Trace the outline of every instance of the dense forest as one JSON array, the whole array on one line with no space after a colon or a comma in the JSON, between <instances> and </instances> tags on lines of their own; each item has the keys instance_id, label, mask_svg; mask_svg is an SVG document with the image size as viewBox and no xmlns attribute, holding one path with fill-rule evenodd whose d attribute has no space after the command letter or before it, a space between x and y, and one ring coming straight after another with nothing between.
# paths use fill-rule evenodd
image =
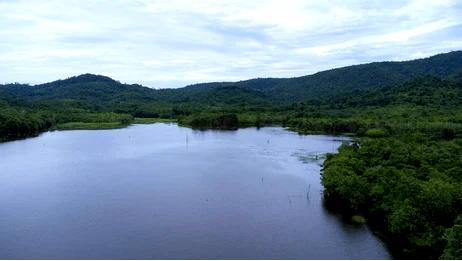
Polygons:
<instances>
[{"instance_id":1,"label":"dense forest","mask_svg":"<svg viewBox=\"0 0 462 261\"><path fill-rule=\"evenodd\" d=\"M303 134L317 133L346 134L354 136L354 141L343 145L337 154L328 155L323 167L322 177L326 206L345 218L361 216L389 245L396 258L435 258L462 259L462 50L424 59L402 62L383 62L344 67L297 78L281 79L253 79L248 81L198 84L176 89L152 89L137 85L124 84L104 76L87 74L40 85L6 84L0 86L0 140L9 140L36 135L45 130L86 128L90 129L123 127L135 122L150 122L162 119L175 120L180 124L196 128L234 129L246 126L282 125Z\"/></svg>"}]
</instances>

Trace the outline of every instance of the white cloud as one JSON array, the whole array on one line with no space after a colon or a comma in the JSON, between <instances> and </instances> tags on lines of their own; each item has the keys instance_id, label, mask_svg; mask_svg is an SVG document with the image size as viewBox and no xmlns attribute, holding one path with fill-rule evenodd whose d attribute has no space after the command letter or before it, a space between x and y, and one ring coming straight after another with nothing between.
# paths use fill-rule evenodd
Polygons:
<instances>
[{"instance_id":1,"label":"white cloud","mask_svg":"<svg viewBox=\"0 0 462 261\"><path fill-rule=\"evenodd\" d=\"M258 0L254 1L236 0L101 0L97 1L83 0L36 0L20 1L0 1L0 82L20 82L39 83L84 73L103 73L123 82L140 83L155 87L180 87L187 84L208 81L236 80L257 77L288 77L308 74L325 69L352 64L382 60L410 59L462 48L462 2L449 0L435 1L422 0L404 1L393 0L383 1L348 1Z\"/></svg>"},{"instance_id":2,"label":"white cloud","mask_svg":"<svg viewBox=\"0 0 462 261\"><path fill-rule=\"evenodd\" d=\"M462 25L462 21L452 22L445 20L434 21L414 28L384 34L361 37L343 42L335 44L324 45L297 49L296 52L302 54L312 54L321 56L325 56L333 54L355 47L362 46L365 48L372 45L383 45L389 43L407 42L417 37L448 28L453 26Z\"/></svg>"}]
</instances>

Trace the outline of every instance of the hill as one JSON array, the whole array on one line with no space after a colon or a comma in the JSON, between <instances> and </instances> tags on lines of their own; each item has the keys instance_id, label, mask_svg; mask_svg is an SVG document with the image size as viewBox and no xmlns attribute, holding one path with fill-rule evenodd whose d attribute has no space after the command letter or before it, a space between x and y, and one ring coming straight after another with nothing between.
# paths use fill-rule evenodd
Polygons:
<instances>
[{"instance_id":1,"label":"hill","mask_svg":"<svg viewBox=\"0 0 462 261\"><path fill-rule=\"evenodd\" d=\"M455 107L462 106L462 80L451 78L446 80L433 76L422 76L395 86L389 86L375 90L365 91L355 91L339 96L335 99L331 99L330 103L337 108L346 108L370 106L380 106L380 107L396 105L409 105L439 108L446 107Z\"/></svg>"},{"instance_id":2,"label":"hill","mask_svg":"<svg viewBox=\"0 0 462 261\"><path fill-rule=\"evenodd\" d=\"M356 90L371 90L400 84L419 76L430 75L445 78L451 75L462 71L462 51L456 51L437 55L428 58L399 62L377 62L366 64L356 65L324 71L302 77L288 78L275 78L257 79L235 82L229 82L211 83L191 85L185 88L201 88L210 89L215 87L232 85L248 89L260 91L268 95L272 100L279 101L300 101L338 95Z\"/></svg>"},{"instance_id":3,"label":"hill","mask_svg":"<svg viewBox=\"0 0 462 261\"><path fill-rule=\"evenodd\" d=\"M437 55L427 58L401 62L379 62L345 67L321 72L306 76L293 78L275 78L257 79L235 82L207 83L192 85L177 89L164 89L156 90L135 84L131 85L123 84L108 77L98 75L86 74L52 82L33 86L17 84L11 84L0 86L0 98L10 102L25 102L45 100L72 100L77 101L91 108L110 108L119 107L126 111L131 107L135 107L141 103L149 103L203 105L232 105L241 104L249 105L274 103L285 104L310 100L315 100L348 94L354 91L374 90L401 84L420 76L429 75L442 78L459 77L462 70L462 51L456 51Z\"/></svg>"}]
</instances>

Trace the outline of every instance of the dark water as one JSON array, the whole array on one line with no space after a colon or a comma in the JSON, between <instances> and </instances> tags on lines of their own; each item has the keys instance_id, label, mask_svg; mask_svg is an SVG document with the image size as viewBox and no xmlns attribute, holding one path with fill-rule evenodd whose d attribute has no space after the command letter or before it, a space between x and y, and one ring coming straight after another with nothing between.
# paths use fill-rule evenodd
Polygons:
<instances>
[{"instance_id":1,"label":"dark water","mask_svg":"<svg viewBox=\"0 0 462 261\"><path fill-rule=\"evenodd\" d=\"M354 226L343 223L324 209L321 202L320 163L309 159L315 154L335 151L341 142L338 138L326 136L299 136L282 128L242 129L235 131L196 131L171 124L149 125L136 125L125 129L97 131L67 131L46 133L36 138L0 144L0 259L9 259L71 259L178 259L313 259L388 259L389 255L383 244L364 226Z\"/></svg>"}]
</instances>

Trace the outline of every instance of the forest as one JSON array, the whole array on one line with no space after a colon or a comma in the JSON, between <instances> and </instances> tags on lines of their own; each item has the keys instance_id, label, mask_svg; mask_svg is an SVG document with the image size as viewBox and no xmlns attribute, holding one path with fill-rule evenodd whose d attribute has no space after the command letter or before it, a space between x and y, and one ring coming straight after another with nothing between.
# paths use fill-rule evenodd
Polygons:
<instances>
[{"instance_id":1,"label":"forest","mask_svg":"<svg viewBox=\"0 0 462 261\"><path fill-rule=\"evenodd\" d=\"M199 84L177 89L153 89L137 85L124 84L104 76L87 74L40 85L8 84L0 85L0 140L5 141L37 135L44 131L58 129L81 129L116 128L139 122L151 122L159 120L176 121L182 125L200 129L236 129L240 127L280 125L302 134L314 133L352 135L353 142L343 144L338 153L328 155L323 167L322 179L326 206L344 218L361 216L376 233L388 243L393 254L396 258L449 259L462 259L462 52L458 51L406 62L383 62L345 67L302 77L282 79L255 79L247 81Z\"/></svg>"}]
</instances>

